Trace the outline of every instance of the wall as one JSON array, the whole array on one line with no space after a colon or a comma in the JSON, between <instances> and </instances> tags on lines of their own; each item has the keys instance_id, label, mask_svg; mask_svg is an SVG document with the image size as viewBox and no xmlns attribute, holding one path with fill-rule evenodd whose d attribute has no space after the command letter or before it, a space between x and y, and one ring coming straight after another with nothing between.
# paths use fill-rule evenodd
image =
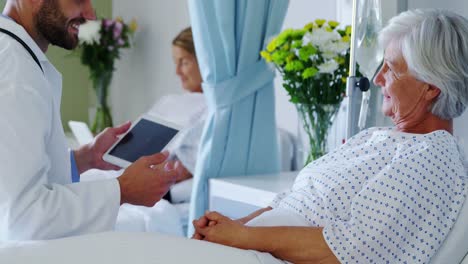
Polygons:
<instances>
[{"instance_id":1,"label":"wall","mask_svg":"<svg viewBox=\"0 0 468 264\"><path fill-rule=\"evenodd\" d=\"M113 0L113 14L122 16L126 21L134 18L138 21L140 30L135 37L135 46L130 50L124 52L122 58L116 65L117 69L115 73L111 87L111 104L115 122L119 123L127 120L133 120L148 109L157 99L166 94L182 92L181 85L175 73L171 52L171 43L173 38L184 28L190 24L187 4L185 0L169 1L139 0L137 5L134 1L122 0Z\"/></svg>"},{"instance_id":2,"label":"wall","mask_svg":"<svg viewBox=\"0 0 468 264\"><path fill-rule=\"evenodd\" d=\"M330 1L308 0L290 0L289 7L284 23L283 29L288 28L301 28L306 24L319 18L328 20L332 19L336 19L337 10L336 1L334 0ZM289 102L289 97L286 91L282 86L282 78L277 74L275 81L276 109L276 118L278 126L287 130L296 135L298 127L298 122L297 113L293 104Z\"/></svg>"},{"instance_id":3,"label":"wall","mask_svg":"<svg viewBox=\"0 0 468 264\"><path fill-rule=\"evenodd\" d=\"M136 38L136 46L131 50L123 54L122 60L118 63L112 86L111 99L115 121L120 122L133 119L142 113L163 95L170 93L178 93L182 92L179 81L174 73L173 64L170 53L170 43L173 37L184 27L189 24L189 16L186 1L166 1L140 0L138 5L134 5L132 1L124 0L114 0L113 7L113 15L121 15L127 19L136 18L140 24L141 29ZM283 28L296 28L301 27L308 22L319 18L336 19L350 25L352 0L333 0L329 1L309 0L291 0ZM459 12L463 15L468 16L468 2L464 0L447 0L443 1L435 0L399 0L395 1L382 1L382 6L384 21L391 17L403 8L429 7L448 8ZM298 122L296 110L289 101L289 97L281 85L281 79L278 75L275 80L276 106L276 116L278 126L286 129L292 133L297 135ZM460 136L462 133L457 131L468 131L468 111L463 116L455 121L456 134ZM463 140L468 150L468 135Z\"/></svg>"},{"instance_id":4,"label":"wall","mask_svg":"<svg viewBox=\"0 0 468 264\"><path fill-rule=\"evenodd\" d=\"M139 5L134 5L131 1L123 0L113 0L113 15L120 15L128 19L135 17L140 24L141 29L136 38L136 46L131 50L125 53L121 60L117 65L117 70L113 80L111 95L112 109L116 122L121 122L125 120L132 120L145 111L161 96L170 93L179 93L183 91L175 74L170 52L170 44L172 39L181 29L189 24L189 15L186 1L164 1L140 0ZM335 19L336 15L336 6L335 1L303 0L291 0L288 13L285 20L284 28L295 27L302 27L307 23L318 18ZM289 98L281 85L281 80L279 76L275 79L276 109L278 126L285 128L295 134L297 127L297 115L293 105L288 102Z\"/></svg>"}]
</instances>

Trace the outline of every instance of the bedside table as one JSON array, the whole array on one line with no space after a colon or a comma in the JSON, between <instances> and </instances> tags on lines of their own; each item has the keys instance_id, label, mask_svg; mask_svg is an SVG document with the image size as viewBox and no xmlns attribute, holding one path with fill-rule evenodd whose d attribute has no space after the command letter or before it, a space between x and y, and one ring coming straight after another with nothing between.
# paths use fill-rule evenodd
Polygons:
<instances>
[{"instance_id":1,"label":"bedside table","mask_svg":"<svg viewBox=\"0 0 468 264\"><path fill-rule=\"evenodd\" d=\"M290 188L299 172L300 171L284 172L276 174L271 174L229 177L209 180L209 211L217 211L233 219L243 217L258 209L268 206L269 204L277 194Z\"/></svg>"}]
</instances>

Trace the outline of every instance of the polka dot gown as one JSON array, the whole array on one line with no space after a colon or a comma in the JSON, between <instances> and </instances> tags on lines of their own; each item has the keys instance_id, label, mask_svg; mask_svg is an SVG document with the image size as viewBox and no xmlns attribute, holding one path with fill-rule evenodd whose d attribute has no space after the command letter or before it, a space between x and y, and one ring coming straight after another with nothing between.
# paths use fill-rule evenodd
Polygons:
<instances>
[{"instance_id":1,"label":"polka dot gown","mask_svg":"<svg viewBox=\"0 0 468 264\"><path fill-rule=\"evenodd\" d=\"M362 132L349 140L346 144L305 167L298 176L291 190L277 196L271 206L287 209L302 215L313 226L324 227L323 235L329 246L341 263L428 263L446 237L455 222L466 196L465 180L466 174L454 137L445 131L437 131L427 134L412 134L397 132L389 128L373 128Z\"/></svg>"}]
</instances>

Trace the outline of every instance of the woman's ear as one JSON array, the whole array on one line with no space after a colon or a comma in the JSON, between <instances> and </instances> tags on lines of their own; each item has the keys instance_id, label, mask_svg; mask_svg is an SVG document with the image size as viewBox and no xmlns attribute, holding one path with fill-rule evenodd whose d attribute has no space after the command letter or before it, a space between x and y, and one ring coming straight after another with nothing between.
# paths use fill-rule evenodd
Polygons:
<instances>
[{"instance_id":1,"label":"woman's ear","mask_svg":"<svg viewBox=\"0 0 468 264\"><path fill-rule=\"evenodd\" d=\"M439 96L440 92L441 92L439 88L433 85L429 84L428 83L428 87L426 91L425 98L426 100L430 101L434 100Z\"/></svg>"}]
</instances>

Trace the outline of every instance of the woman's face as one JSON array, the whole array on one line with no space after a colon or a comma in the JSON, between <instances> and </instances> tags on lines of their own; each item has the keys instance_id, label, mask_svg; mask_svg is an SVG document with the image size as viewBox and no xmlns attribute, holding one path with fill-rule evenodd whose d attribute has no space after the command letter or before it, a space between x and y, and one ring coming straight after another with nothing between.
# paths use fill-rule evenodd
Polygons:
<instances>
[{"instance_id":1,"label":"woman's face","mask_svg":"<svg viewBox=\"0 0 468 264\"><path fill-rule=\"evenodd\" d=\"M385 115L391 117L394 123L398 126L411 126L416 125L427 117L430 112L430 107L433 101L438 95L440 91L426 83L415 78L408 70L407 64L402 55L401 50L397 42L393 41L385 50L384 63L375 78L374 83L382 88L382 93L384 98L383 103L382 110Z\"/></svg>"},{"instance_id":2,"label":"woman's face","mask_svg":"<svg viewBox=\"0 0 468 264\"><path fill-rule=\"evenodd\" d=\"M202 92L201 86L202 80L199 68L195 56L190 53L184 49L180 47L173 45L172 50L173 59L176 67L176 73L180 78L184 89L190 92Z\"/></svg>"}]
</instances>

